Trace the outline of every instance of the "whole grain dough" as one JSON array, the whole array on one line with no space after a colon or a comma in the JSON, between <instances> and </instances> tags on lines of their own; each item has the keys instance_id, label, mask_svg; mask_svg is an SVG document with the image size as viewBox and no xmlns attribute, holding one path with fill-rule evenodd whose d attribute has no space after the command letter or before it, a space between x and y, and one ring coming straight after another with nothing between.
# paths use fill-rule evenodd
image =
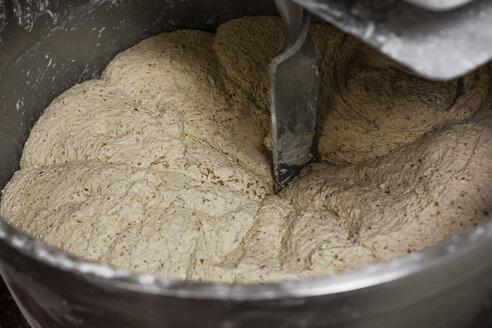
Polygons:
<instances>
[{"instance_id":1,"label":"whole grain dough","mask_svg":"<svg viewBox=\"0 0 492 328\"><path fill-rule=\"evenodd\" d=\"M32 130L21 159L21 168L4 189L0 214L13 225L52 245L89 260L141 272L188 280L255 283L299 279L345 272L428 248L484 219L492 203L492 120L488 68L483 68L452 82L430 82L416 76L353 39L325 24L310 27L320 60L319 162L306 167L287 189L275 194L271 171L271 153L268 147L270 120L268 100L268 64L282 44L283 32L279 19L264 17L233 20L219 27L216 35L198 31L179 31L157 35L116 56L98 80L88 81L70 88L51 103Z\"/></svg>"}]
</instances>

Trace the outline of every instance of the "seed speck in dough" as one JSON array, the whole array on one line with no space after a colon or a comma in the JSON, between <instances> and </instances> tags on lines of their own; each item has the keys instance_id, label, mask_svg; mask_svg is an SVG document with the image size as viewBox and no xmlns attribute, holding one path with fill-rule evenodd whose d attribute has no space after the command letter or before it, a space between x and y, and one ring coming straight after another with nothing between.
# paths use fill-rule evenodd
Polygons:
<instances>
[{"instance_id":1,"label":"seed speck in dough","mask_svg":"<svg viewBox=\"0 0 492 328\"><path fill-rule=\"evenodd\" d=\"M482 220L489 213L492 202L492 129L489 71L487 66L451 82L433 82L424 80L329 25L312 24L311 32L317 48L320 72L318 135L319 162L306 167L287 189L275 194L271 171L270 120L268 93L268 63L282 46L283 28L278 18L259 17L234 20L219 27L216 35L198 31L178 31L154 36L117 55L99 79L81 83L64 92L51 103L33 128L22 155L21 168L4 189L0 214L10 223L49 244L86 259L140 272L196 281L255 283L301 279L339 273L394 259L433 246Z\"/></svg>"}]
</instances>

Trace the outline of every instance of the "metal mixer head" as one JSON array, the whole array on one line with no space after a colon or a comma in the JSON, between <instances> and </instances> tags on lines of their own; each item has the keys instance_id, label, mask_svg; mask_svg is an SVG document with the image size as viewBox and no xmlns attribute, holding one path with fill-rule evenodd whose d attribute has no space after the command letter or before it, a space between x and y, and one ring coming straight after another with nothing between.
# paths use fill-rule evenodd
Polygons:
<instances>
[{"instance_id":1,"label":"metal mixer head","mask_svg":"<svg viewBox=\"0 0 492 328\"><path fill-rule=\"evenodd\" d=\"M316 60L311 38L306 31L309 20L306 11L311 12L364 42L423 77L436 80L447 80L463 75L492 59L492 0L405 0L416 5L397 0L276 0L277 7L283 19L286 30L286 41L284 47L270 65L270 95L272 114L272 137L275 181L279 187L286 186L300 171L304 166L314 160L314 137L316 121L316 102L317 74L314 73Z\"/></svg>"},{"instance_id":2,"label":"metal mixer head","mask_svg":"<svg viewBox=\"0 0 492 328\"><path fill-rule=\"evenodd\" d=\"M492 59L492 0L448 0L444 1L426 0L406 0L414 5L398 0L293 0L292 1L349 34L354 36L423 77L435 80L447 80L462 76ZM429 8L441 10L429 10Z\"/></svg>"}]
</instances>

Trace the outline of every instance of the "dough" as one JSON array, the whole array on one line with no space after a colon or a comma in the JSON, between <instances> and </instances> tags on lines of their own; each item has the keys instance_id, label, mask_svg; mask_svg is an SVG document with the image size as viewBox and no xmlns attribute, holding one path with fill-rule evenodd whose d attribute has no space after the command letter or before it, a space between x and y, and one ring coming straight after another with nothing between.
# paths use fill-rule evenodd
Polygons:
<instances>
[{"instance_id":1,"label":"dough","mask_svg":"<svg viewBox=\"0 0 492 328\"><path fill-rule=\"evenodd\" d=\"M268 101L268 63L282 45L283 29L278 18L260 17L234 20L219 27L216 35L198 31L179 31L157 35L116 56L98 80L87 81L69 89L51 103L32 130L21 159L21 168L3 190L0 214L10 223L53 246L90 260L140 272L196 281L255 283L300 279L344 272L397 258L432 246L484 219L492 203L492 122L488 67L451 82L431 82L420 78L330 26L314 24L310 29L317 47L321 73L318 134L319 162L306 167L287 189L275 194L271 170L271 153L265 144L271 128Z\"/></svg>"}]
</instances>

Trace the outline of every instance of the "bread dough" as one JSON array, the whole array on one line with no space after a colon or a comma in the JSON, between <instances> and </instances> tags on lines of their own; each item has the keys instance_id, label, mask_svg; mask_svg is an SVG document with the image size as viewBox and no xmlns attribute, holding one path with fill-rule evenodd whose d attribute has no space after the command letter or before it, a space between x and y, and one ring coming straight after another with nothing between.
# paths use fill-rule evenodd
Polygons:
<instances>
[{"instance_id":1,"label":"bread dough","mask_svg":"<svg viewBox=\"0 0 492 328\"><path fill-rule=\"evenodd\" d=\"M275 194L271 172L271 153L265 144L270 128L268 97L268 64L282 44L283 32L279 19L268 17L234 19L219 27L216 35L198 31L179 31L157 35L116 56L99 78L71 87L51 103L32 130L21 159L21 168L4 189L0 213L8 222L51 245L89 260L141 272L187 280L254 283L302 279L349 271L375 263L387 261L430 247L482 220L492 203L492 120L488 68L483 68L452 82L432 82L422 79L330 26L314 24L311 29L320 61L319 148L320 161L305 168L287 189Z\"/></svg>"}]
</instances>

